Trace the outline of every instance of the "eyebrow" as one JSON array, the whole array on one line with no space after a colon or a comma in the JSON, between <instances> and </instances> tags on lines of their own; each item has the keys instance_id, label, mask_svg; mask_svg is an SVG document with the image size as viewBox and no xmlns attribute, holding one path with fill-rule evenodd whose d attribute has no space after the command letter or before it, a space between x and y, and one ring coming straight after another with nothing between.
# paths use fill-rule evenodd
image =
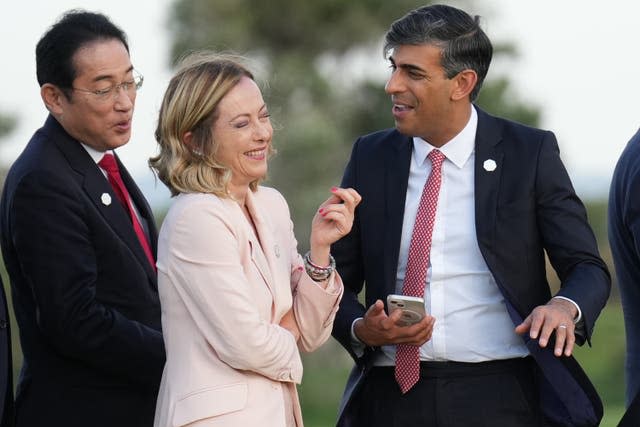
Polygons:
<instances>
[{"instance_id":1,"label":"eyebrow","mask_svg":"<svg viewBox=\"0 0 640 427\"><path fill-rule=\"evenodd\" d=\"M93 82L97 82L105 80L110 80L114 79L113 75L99 75L93 79ZM125 73L129 73L133 71L134 68L132 64L126 71Z\"/></svg>"},{"instance_id":2,"label":"eyebrow","mask_svg":"<svg viewBox=\"0 0 640 427\"><path fill-rule=\"evenodd\" d=\"M252 114L248 113L242 113L235 116L228 121L230 123L238 119L238 118L250 116ZM259 110L259 113L263 112L263 110L267 110L267 105L265 104L267 103L263 104Z\"/></svg>"},{"instance_id":3,"label":"eyebrow","mask_svg":"<svg viewBox=\"0 0 640 427\"><path fill-rule=\"evenodd\" d=\"M420 67L416 65L410 64L401 64L399 65L395 63L394 59L391 56L388 58L391 63L398 68L401 68L410 71L417 71L424 74L427 74L427 71Z\"/></svg>"}]
</instances>

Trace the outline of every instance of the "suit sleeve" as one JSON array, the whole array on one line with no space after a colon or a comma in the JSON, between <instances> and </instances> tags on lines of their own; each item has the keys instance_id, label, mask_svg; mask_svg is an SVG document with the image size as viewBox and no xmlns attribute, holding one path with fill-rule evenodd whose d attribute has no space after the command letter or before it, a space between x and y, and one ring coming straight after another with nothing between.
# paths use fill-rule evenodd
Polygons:
<instances>
[{"instance_id":1,"label":"suit sleeve","mask_svg":"<svg viewBox=\"0 0 640 427\"><path fill-rule=\"evenodd\" d=\"M364 198L355 211L354 222L350 233L341 239L332 246L332 252L336 260L337 269L341 276L344 284L344 293L333 329L333 335L355 360L360 359L352 347L351 327L356 318L363 317L367 308L359 301L358 296L364 287L364 267L362 259L360 228L360 210L366 206L367 200ZM359 140L357 140L354 145L350 159L345 169L341 185L344 188L353 188L359 191L357 177L357 172Z\"/></svg>"},{"instance_id":2,"label":"suit sleeve","mask_svg":"<svg viewBox=\"0 0 640 427\"><path fill-rule=\"evenodd\" d=\"M164 347L161 332L126 317L116 310L98 301L96 283L98 272L95 250L90 230L86 220L86 206L81 203L82 197L54 174L33 173L23 178L15 192L10 209L12 238L22 272L31 290L36 307L38 328L50 345L63 355L108 373L121 376L135 382L157 386L164 364Z\"/></svg>"},{"instance_id":3,"label":"suit sleeve","mask_svg":"<svg viewBox=\"0 0 640 427\"><path fill-rule=\"evenodd\" d=\"M607 267L599 256L597 242L588 222L585 208L573 189L567 172L559 157L559 151L555 137L552 133L548 132L544 138L539 156L536 186L537 220L542 234L543 242L551 263L561 282L561 288L557 295L569 298L577 303L582 311L588 341L592 333L595 321L606 302L610 289L610 277Z\"/></svg>"},{"instance_id":4,"label":"suit sleeve","mask_svg":"<svg viewBox=\"0 0 640 427\"><path fill-rule=\"evenodd\" d=\"M159 268L165 270L202 334L221 360L235 369L255 372L277 381L289 381L300 383L302 375L302 363L294 336L288 331L278 325L262 319L257 308L258 301L253 296L253 288L243 269L236 232L220 206L210 202L200 202L185 206L169 235L166 261L159 260Z\"/></svg>"},{"instance_id":5,"label":"suit sleeve","mask_svg":"<svg viewBox=\"0 0 640 427\"><path fill-rule=\"evenodd\" d=\"M331 334L333 324L343 292L343 284L340 275L335 272L330 276L326 282L318 283L312 280L305 270L303 260L298 251L297 244L287 202L282 195L274 190L284 213L281 217L282 229L288 230L289 240L289 250L291 262L291 280L290 284L292 290L293 308L300 335L299 347L302 351L309 352L313 351L325 343Z\"/></svg>"}]
</instances>

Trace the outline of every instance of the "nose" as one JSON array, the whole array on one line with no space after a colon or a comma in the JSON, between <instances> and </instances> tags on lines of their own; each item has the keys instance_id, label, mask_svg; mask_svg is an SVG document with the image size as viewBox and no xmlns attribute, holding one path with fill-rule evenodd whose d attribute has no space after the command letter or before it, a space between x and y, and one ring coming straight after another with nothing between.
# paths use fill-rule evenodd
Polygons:
<instances>
[{"instance_id":1,"label":"nose","mask_svg":"<svg viewBox=\"0 0 640 427\"><path fill-rule=\"evenodd\" d=\"M385 85L385 92L390 95L401 92L403 90L403 86L401 81L401 77L399 74L400 69L395 69L387 81Z\"/></svg>"},{"instance_id":2,"label":"nose","mask_svg":"<svg viewBox=\"0 0 640 427\"><path fill-rule=\"evenodd\" d=\"M133 108L135 101L136 96L136 92L127 91L124 87L120 86L116 88L115 95L115 108L120 111L127 111Z\"/></svg>"},{"instance_id":3,"label":"nose","mask_svg":"<svg viewBox=\"0 0 640 427\"><path fill-rule=\"evenodd\" d=\"M270 121L268 120L265 122L258 121L254 129L254 133L256 140L261 141L270 141L273 133L273 129Z\"/></svg>"}]
</instances>

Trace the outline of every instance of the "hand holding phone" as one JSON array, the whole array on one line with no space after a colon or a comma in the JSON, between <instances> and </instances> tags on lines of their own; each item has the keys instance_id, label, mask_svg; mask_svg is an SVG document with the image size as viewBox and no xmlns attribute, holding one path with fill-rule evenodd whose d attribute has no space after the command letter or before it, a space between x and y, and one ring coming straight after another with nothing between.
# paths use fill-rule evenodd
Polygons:
<instances>
[{"instance_id":1,"label":"hand holding phone","mask_svg":"<svg viewBox=\"0 0 640 427\"><path fill-rule=\"evenodd\" d=\"M400 320L403 326L412 325L421 321L426 314L424 299L419 297L415 297L393 294L387 296L387 303L389 314L390 314L395 310L402 310L402 314Z\"/></svg>"}]
</instances>

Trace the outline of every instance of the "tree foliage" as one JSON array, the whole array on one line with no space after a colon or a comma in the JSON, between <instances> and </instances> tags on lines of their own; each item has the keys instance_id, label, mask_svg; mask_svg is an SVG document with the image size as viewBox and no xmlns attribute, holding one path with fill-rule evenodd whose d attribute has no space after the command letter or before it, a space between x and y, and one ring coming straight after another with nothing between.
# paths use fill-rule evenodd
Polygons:
<instances>
[{"instance_id":1,"label":"tree foliage","mask_svg":"<svg viewBox=\"0 0 640 427\"><path fill-rule=\"evenodd\" d=\"M384 82L369 78L356 78L348 65L350 56L360 48L372 53L372 61L382 61L381 40L390 23L411 9L424 5L425 1L397 0L392 2L380 0L313 0L309 1L287 0L177 0L173 5L169 26L172 37L172 56L174 60L190 51L204 49L242 53L258 62L268 83L264 92L277 128L273 142L279 154L270 162L270 178L268 183L283 192L291 207L302 249L306 248L310 221L315 209L329 194L329 188L339 183L353 141L358 135L393 126L390 101L383 89ZM507 79L486 82L479 103L488 110L533 125L538 122L537 111L523 105L510 93ZM328 58L336 65L328 72L319 65ZM512 48L506 44L496 51L509 54Z\"/></svg>"},{"instance_id":2,"label":"tree foliage","mask_svg":"<svg viewBox=\"0 0 640 427\"><path fill-rule=\"evenodd\" d=\"M16 119L14 116L5 114L0 114L0 138L1 138L9 134L14 128L16 124Z\"/></svg>"}]
</instances>

